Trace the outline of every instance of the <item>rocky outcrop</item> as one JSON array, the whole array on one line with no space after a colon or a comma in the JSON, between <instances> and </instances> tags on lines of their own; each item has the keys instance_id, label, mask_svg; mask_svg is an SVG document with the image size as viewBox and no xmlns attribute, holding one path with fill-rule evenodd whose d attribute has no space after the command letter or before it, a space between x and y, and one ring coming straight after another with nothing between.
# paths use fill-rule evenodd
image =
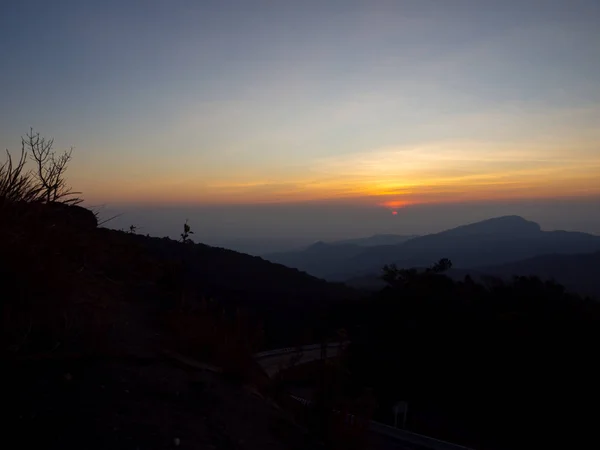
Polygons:
<instances>
[{"instance_id":1,"label":"rocky outcrop","mask_svg":"<svg viewBox=\"0 0 600 450\"><path fill-rule=\"evenodd\" d=\"M98 221L95 213L88 209L77 205L70 205L59 203L48 203L44 205L47 210L46 215L50 220L62 225L74 227L80 229L92 229L98 227Z\"/></svg>"},{"instance_id":2,"label":"rocky outcrop","mask_svg":"<svg viewBox=\"0 0 600 450\"><path fill-rule=\"evenodd\" d=\"M17 220L22 221L33 221L40 226L49 227L57 227L81 230L90 230L98 227L98 221L94 212L78 205L71 205L55 202L46 203L36 202L31 203L23 202L16 202L2 205L2 214L6 216L11 216Z\"/></svg>"}]
</instances>

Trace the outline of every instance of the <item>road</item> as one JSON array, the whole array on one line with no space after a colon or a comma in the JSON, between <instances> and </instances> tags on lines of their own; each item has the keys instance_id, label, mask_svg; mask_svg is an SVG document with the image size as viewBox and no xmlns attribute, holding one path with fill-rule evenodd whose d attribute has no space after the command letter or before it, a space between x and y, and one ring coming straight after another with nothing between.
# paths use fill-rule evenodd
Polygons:
<instances>
[{"instance_id":1,"label":"road","mask_svg":"<svg viewBox=\"0 0 600 450\"><path fill-rule=\"evenodd\" d=\"M370 428L370 438L371 448L377 450L471 450L466 447L438 440L434 438L413 433L405 430L392 427L375 421L371 421ZM256 360L265 372L271 377L281 370L292 365L303 364L321 359L322 355L321 344L293 347L262 352L255 355ZM326 358L334 358L338 356L346 343L327 344ZM299 397L291 397L307 406L310 402ZM350 414L347 419L352 420Z\"/></svg>"},{"instance_id":2,"label":"road","mask_svg":"<svg viewBox=\"0 0 600 450\"><path fill-rule=\"evenodd\" d=\"M255 358L267 375L271 377L281 370L292 365L297 365L304 364L321 359L321 345L309 345L300 347L275 350L256 354ZM326 358L334 358L339 356L342 346L340 343L327 344Z\"/></svg>"}]
</instances>

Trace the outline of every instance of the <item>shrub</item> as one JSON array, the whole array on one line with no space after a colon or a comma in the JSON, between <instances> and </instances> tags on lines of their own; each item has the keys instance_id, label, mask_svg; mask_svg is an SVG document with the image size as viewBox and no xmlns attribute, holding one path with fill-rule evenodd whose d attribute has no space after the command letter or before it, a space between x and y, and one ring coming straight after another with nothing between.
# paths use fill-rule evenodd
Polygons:
<instances>
[{"instance_id":1,"label":"shrub","mask_svg":"<svg viewBox=\"0 0 600 450\"><path fill-rule=\"evenodd\" d=\"M54 140L42 137L30 128L30 132L21 138L21 150L19 160L14 164L11 153L7 150L7 159L0 167L0 201L7 201L16 202L20 201L31 202L41 201L46 202L57 202L75 205L83 201L77 196L78 192L74 192L67 186L65 174L72 156L73 147L58 156L53 150ZM26 166L29 155L35 169L26 170Z\"/></svg>"}]
</instances>

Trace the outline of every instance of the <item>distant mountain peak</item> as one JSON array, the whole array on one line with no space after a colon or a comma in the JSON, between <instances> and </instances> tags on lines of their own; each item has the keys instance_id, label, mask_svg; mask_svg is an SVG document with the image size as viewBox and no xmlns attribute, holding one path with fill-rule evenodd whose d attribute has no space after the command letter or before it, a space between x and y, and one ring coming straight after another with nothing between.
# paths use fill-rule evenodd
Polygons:
<instances>
[{"instance_id":1,"label":"distant mountain peak","mask_svg":"<svg viewBox=\"0 0 600 450\"><path fill-rule=\"evenodd\" d=\"M322 241L317 241L306 248L306 250L310 251L311 250L318 250L323 248L329 245Z\"/></svg>"},{"instance_id":2,"label":"distant mountain peak","mask_svg":"<svg viewBox=\"0 0 600 450\"><path fill-rule=\"evenodd\" d=\"M535 222L527 220L520 216L514 215L507 215L461 226L442 232L447 235L466 235L497 234L526 235L541 233L541 228L539 224Z\"/></svg>"},{"instance_id":3,"label":"distant mountain peak","mask_svg":"<svg viewBox=\"0 0 600 450\"><path fill-rule=\"evenodd\" d=\"M329 242L329 244L338 245L351 245L365 247L372 247L384 245L397 245L419 236L415 235L404 235L383 233L381 234L375 234L368 237L353 238Z\"/></svg>"}]
</instances>

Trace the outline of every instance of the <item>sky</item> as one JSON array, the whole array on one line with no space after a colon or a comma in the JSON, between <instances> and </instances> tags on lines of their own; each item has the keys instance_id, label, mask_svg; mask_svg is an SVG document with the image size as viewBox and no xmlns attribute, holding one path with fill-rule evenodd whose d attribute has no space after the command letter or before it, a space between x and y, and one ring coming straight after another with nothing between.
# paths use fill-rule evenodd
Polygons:
<instances>
[{"instance_id":1,"label":"sky","mask_svg":"<svg viewBox=\"0 0 600 450\"><path fill-rule=\"evenodd\" d=\"M439 228L487 213L531 213L547 221L541 225L600 232L600 2L596 0L339 0L252 0L35 1L19 0L0 4L0 146L18 152L21 137L31 126L44 135L54 137L57 150L75 146L68 181L85 196L86 204L124 213L126 221L140 216L144 223L172 208L190 212L211 236L251 233L273 234L294 236L370 234L380 231ZM420 211L434 211L429 219L418 219Z\"/></svg>"}]
</instances>

